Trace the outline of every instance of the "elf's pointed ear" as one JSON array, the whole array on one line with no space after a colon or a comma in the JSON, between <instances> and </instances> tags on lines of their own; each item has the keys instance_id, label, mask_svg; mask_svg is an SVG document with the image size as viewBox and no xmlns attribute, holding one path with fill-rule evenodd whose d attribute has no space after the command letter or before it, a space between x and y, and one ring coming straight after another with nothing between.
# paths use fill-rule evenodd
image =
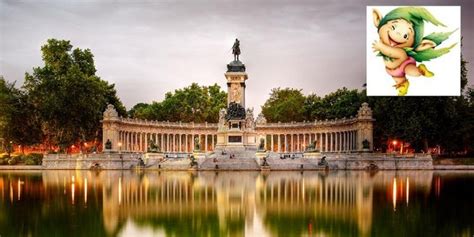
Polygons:
<instances>
[{"instance_id":1,"label":"elf's pointed ear","mask_svg":"<svg viewBox=\"0 0 474 237\"><path fill-rule=\"evenodd\" d=\"M373 18L373 22L376 28L378 28L381 20L382 19L382 15L381 14L378 10L374 8L372 12Z\"/></svg>"},{"instance_id":2,"label":"elf's pointed ear","mask_svg":"<svg viewBox=\"0 0 474 237\"><path fill-rule=\"evenodd\" d=\"M431 40L425 39L424 38L416 48L415 51L422 51L427 50L427 49L436 47L436 43Z\"/></svg>"}]
</instances>

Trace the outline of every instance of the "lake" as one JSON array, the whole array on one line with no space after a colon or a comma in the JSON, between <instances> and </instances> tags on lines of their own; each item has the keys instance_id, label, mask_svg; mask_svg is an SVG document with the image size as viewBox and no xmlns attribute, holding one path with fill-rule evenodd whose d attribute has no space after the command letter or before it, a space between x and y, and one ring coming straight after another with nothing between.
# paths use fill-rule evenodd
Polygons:
<instances>
[{"instance_id":1,"label":"lake","mask_svg":"<svg viewBox=\"0 0 474 237\"><path fill-rule=\"evenodd\" d=\"M463 236L472 237L474 233L474 171L384 171L374 172L358 171L252 172L202 172L114 171L0 171L0 236L206 236L279 236L283 237L298 236Z\"/></svg>"}]
</instances>

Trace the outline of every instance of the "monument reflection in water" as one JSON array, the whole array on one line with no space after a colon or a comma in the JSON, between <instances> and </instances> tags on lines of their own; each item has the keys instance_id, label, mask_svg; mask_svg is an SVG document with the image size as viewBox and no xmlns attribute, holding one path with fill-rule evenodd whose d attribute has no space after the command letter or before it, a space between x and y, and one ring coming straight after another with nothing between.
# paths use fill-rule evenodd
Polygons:
<instances>
[{"instance_id":1,"label":"monument reflection in water","mask_svg":"<svg viewBox=\"0 0 474 237\"><path fill-rule=\"evenodd\" d=\"M0 172L0 235L5 236L219 236L443 236L472 236L474 228L472 213L474 206L474 172L444 173L429 171L387 171L374 173L362 172L272 172L267 174L258 172L153 172L139 173L128 171L40 171L36 172Z\"/></svg>"}]
</instances>

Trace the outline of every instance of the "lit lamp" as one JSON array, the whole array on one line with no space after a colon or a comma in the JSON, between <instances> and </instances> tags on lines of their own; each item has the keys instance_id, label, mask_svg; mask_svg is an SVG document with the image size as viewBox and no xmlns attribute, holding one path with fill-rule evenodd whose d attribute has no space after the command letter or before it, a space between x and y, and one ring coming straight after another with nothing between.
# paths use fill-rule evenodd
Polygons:
<instances>
[{"instance_id":1,"label":"lit lamp","mask_svg":"<svg viewBox=\"0 0 474 237\"><path fill-rule=\"evenodd\" d=\"M393 151L396 152L396 151L395 148L396 150L397 141L395 140L392 141L393 147Z\"/></svg>"},{"instance_id":2,"label":"lit lamp","mask_svg":"<svg viewBox=\"0 0 474 237\"><path fill-rule=\"evenodd\" d=\"M85 151L86 155L88 151L87 150L87 146L88 146L87 142L84 142Z\"/></svg>"}]
</instances>

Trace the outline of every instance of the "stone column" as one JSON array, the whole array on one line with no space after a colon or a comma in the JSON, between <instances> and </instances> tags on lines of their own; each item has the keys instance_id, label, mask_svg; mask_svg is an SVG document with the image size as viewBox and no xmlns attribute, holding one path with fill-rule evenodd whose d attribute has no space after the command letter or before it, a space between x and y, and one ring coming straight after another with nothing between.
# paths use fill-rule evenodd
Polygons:
<instances>
[{"instance_id":1,"label":"stone column","mask_svg":"<svg viewBox=\"0 0 474 237\"><path fill-rule=\"evenodd\" d=\"M137 137L137 146L136 150L138 153L141 149L141 133L139 132L138 131L136 135Z\"/></svg>"},{"instance_id":2,"label":"stone column","mask_svg":"<svg viewBox=\"0 0 474 237\"><path fill-rule=\"evenodd\" d=\"M202 139L202 134L200 134L198 135L198 139L200 146L201 151L202 149L202 145L203 145L202 141L201 137Z\"/></svg>"},{"instance_id":3,"label":"stone column","mask_svg":"<svg viewBox=\"0 0 474 237\"><path fill-rule=\"evenodd\" d=\"M356 137L356 132L354 131L352 131L353 140L352 144L353 146L353 150L357 150L357 144L356 146L357 142Z\"/></svg>"},{"instance_id":4,"label":"stone column","mask_svg":"<svg viewBox=\"0 0 474 237\"><path fill-rule=\"evenodd\" d=\"M148 142L149 138L148 137L149 133L144 133L145 139L144 138L145 142L143 150L143 152L147 152L148 150Z\"/></svg>"},{"instance_id":5,"label":"stone column","mask_svg":"<svg viewBox=\"0 0 474 237\"><path fill-rule=\"evenodd\" d=\"M344 132L346 133L346 151L350 151L350 140L349 131Z\"/></svg>"},{"instance_id":6,"label":"stone column","mask_svg":"<svg viewBox=\"0 0 474 237\"><path fill-rule=\"evenodd\" d=\"M134 131L130 132L129 137L130 135L129 140L130 138L129 150L132 151L134 150L134 132L132 132Z\"/></svg>"},{"instance_id":7,"label":"stone column","mask_svg":"<svg viewBox=\"0 0 474 237\"><path fill-rule=\"evenodd\" d=\"M317 144L316 144L320 152L322 151L322 138L321 133L316 133L315 136L316 141L317 139Z\"/></svg>"},{"instance_id":8,"label":"stone column","mask_svg":"<svg viewBox=\"0 0 474 237\"><path fill-rule=\"evenodd\" d=\"M144 137L143 132L140 132L139 135L140 142L140 146L139 150L140 152L143 151Z\"/></svg>"},{"instance_id":9,"label":"stone column","mask_svg":"<svg viewBox=\"0 0 474 237\"><path fill-rule=\"evenodd\" d=\"M330 132L330 136L329 137L330 141L329 145L330 143L330 149L329 147L330 152L333 152L334 150L334 136L333 132Z\"/></svg>"},{"instance_id":10,"label":"stone column","mask_svg":"<svg viewBox=\"0 0 474 237\"><path fill-rule=\"evenodd\" d=\"M271 137L270 138L271 145L270 148L272 152L274 151L274 147L273 134L270 134Z\"/></svg>"},{"instance_id":11,"label":"stone column","mask_svg":"<svg viewBox=\"0 0 474 237\"><path fill-rule=\"evenodd\" d=\"M302 150L304 151L307 144L306 143L306 135L307 134L303 133L303 149Z\"/></svg>"},{"instance_id":12,"label":"stone column","mask_svg":"<svg viewBox=\"0 0 474 237\"><path fill-rule=\"evenodd\" d=\"M160 133L160 147L162 152L164 152L165 151L163 139L163 133Z\"/></svg>"},{"instance_id":13,"label":"stone column","mask_svg":"<svg viewBox=\"0 0 474 237\"><path fill-rule=\"evenodd\" d=\"M187 152L185 153L189 152L188 139L188 135L186 132L185 137L185 142L184 140L185 144L185 147L184 152Z\"/></svg>"},{"instance_id":14,"label":"stone column","mask_svg":"<svg viewBox=\"0 0 474 237\"><path fill-rule=\"evenodd\" d=\"M328 147L328 152L329 152L333 151L331 149L331 140L332 136L330 132L327 133L328 137L328 144L327 149Z\"/></svg>"},{"instance_id":15,"label":"stone column","mask_svg":"<svg viewBox=\"0 0 474 237\"><path fill-rule=\"evenodd\" d=\"M300 146L301 148L300 135L302 134L297 133L296 136L296 147L295 151L298 152L301 150Z\"/></svg>"},{"instance_id":16,"label":"stone column","mask_svg":"<svg viewBox=\"0 0 474 237\"><path fill-rule=\"evenodd\" d=\"M178 141L177 134L173 133L173 151L176 152L178 151Z\"/></svg>"},{"instance_id":17,"label":"stone column","mask_svg":"<svg viewBox=\"0 0 474 237\"><path fill-rule=\"evenodd\" d=\"M325 132L324 135L325 135L325 139L324 150L326 152L328 152L329 147L328 144L329 146L328 142L329 138L328 140L328 134L330 133Z\"/></svg>"},{"instance_id":18,"label":"stone column","mask_svg":"<svg viewBox=\"0 0 474 237\"><path fill-rule=\"evenodd\" d=\"M288 147L290 147L289 152L293 152L294 150L294 146L293 148L294 142L293 144L294 137L293 139L294 134L290 134L290 141L289 142L290 146Z\"/></svg>"},{"instance_id":19,"label":"stone column","mask_svg":"<svg viewBox=\"0 0 474 237\"><path fill-rule=\"evenodd\" d=\"M182 146L182 134L178 134L179 138L178 136L178 146L179 144L178 152L182 152L183 151Z\"/></svg>"},{"instance_id":20,"label":"stone column","mask_svg":"<svg viewBox=\"0 0 474 237\"><path fill-rule=\"evenodd\" d=\"M281 134L278 134L277 143L278 143L278 147L277 151L280 152L281 152L281 136L280 138Z\"/></svg>"},{"instance_id":21,"label":"stone column","mask_svg":"<svg viewBox=\"0 0 474 237\"><path fill-rule=\"evenodd\" d=\"M174 137L173 133L170 133L169 136L169 146L170 146L169 150L170 152L174 152Z\"/></svg>"},{"instance_id":22,"label":"stone column","mask_svg":"<svg viewBox=\"0 0 474 237\"><path fill-rule=\"evenodd\" d=\"M133 148L134 140L134 135L133 137L134 133L132 132L131 132L129 134L130 145L129 143L129 150L132 151L133 151L134 147Z\"/></svg>"},{"instance_id":23,"label":"stone column","mask_svg":"<svg viewBox=\"0 0 474 237\"><path fill-rule=\"evenodd\" d=\"M345 143L345 133L343 130L341 133L341 151L344 152L345 150L344 141Z\"/></svg>"},{"instance_id":24,"label":"stone column","mask_svg":"<svg viewBox=\"0 0 474 237\"><path fill-rule=\"evenodd\" d=\"M133 139L132 141L133 137L133 133L132 132L128 132L128 140L129 138L128 146L128 150L131 151L133 150Z\"/></svg>"},{"instance_id":25,"label":"stone column","mask_svg":"<svg viewBox=\"0 0 474 237\"><path fill-rule=\"evenodd\" d=\"M134 135L135 137L134 151L137 152L139 149L139 133L137 132L136 131Z\"/></svg>"},{"instance_id":26,"label":"stone column","mask_svg":"<svg viewBox=\"0 0 474 237\"><path fill-rule=\"evenodd\" d=\"M139 151L138 149L139 152L142 151L143 143L143 139L142 132L140 132L139 135Z\"/></svg>"},{"instance_id":27,"label":"stone column","mask_svg":"<svg viewBox=\"0 0 474 237\"><path fill-rule=\"evenodd\" d=\"M166 133L162 135L164 135L164 142L165 142L164 146L166 150L166 152L169 152L169 135L170 134Z\"/></svg>"},{"instance_id":28,"label":"stone column","mask_svg":"<svg viewBox=\"0 0 474 237\"><path fill-rule=\"evenodd\" d=\"M127 141L128 136L127 138L128 132L126 131L124 131L123 138L124 139L123 146L123 151L127 151L127 142L128 140Z\"/></svg>"},{"instance_id":29,"label":"stone column","mask_svg":"<svg viewBox=\"0 0 474 237\"><path fill-rule=\"evenodd\" d=\"M352 131L349 131L349 146L352 152L354 149L354 136L352 135Z\"/></svg>"},{"instance_id":30,"label":"stone column","mask_svg":"<svg viewBox=\"0 0 474 237\"><path fill-rule=\"evenodd\" d=\"M205 142L205 152L209 151L208 150L208 134L204 134L205 139L204 144Z\"/></svg>"},{"instance_id":31,"label":"stone column","mask_svg":"<svg viewBox=\"0 0 474 237\"><path fill-rule=\"evenodd\" d=\"M300 152L302 147L301 140L301 134L297 134L297 151Z\"/></svg>"},{"instance_id":32,"label":"stone column","mask_svg":"<svg viewBox=\"0 0 474 237\"><path fill-rule=\"evenodd\" d=\"M139 133L137 132L135 132L134 135L135 142L134 143L134 151L137 152L139 147L139 136L138 138Z\"/></svg>"},{"instance_id":33,"label":"stone column","mask_svg":"<svg viewBox=\"0 0 474 237\"><path fill-rule=\"evenodd\" d=\"M214 134L211 134L212 138L211 136L211 151L214 151Z\"/></svg>"},{"instance_id":34,"label":"stone column","mask_svg":"<svg viewBox=\"0 0 474 237\"><path fill-rule=\"evenodd\" d=\"M346 145L346 151L347 151L351 150L349 148L349 135L348 131L345 131L346 143L345 141Z\"/></svg>"},{"instance_id":35,"label":"stone column","mask_svg":"<svg viewBox=\"0 0 474 237\"><path fill-rule=\"evenodd\" d=\"M325 141L324 148L325 152L328 152L329 140L329 133L327 132L325 132L324 135L325 136L324 141Z\"/></svg>"},{"instance_id":36,"label":"stone column","mask_svg":"<svg viewBox=\"0 0 474 237\"><path fill-rule=\"evenodd\" d=\"M354 140L353 131L350 131L350 146L351 150L354 150Z\"/></svg>"}]
</instances>

